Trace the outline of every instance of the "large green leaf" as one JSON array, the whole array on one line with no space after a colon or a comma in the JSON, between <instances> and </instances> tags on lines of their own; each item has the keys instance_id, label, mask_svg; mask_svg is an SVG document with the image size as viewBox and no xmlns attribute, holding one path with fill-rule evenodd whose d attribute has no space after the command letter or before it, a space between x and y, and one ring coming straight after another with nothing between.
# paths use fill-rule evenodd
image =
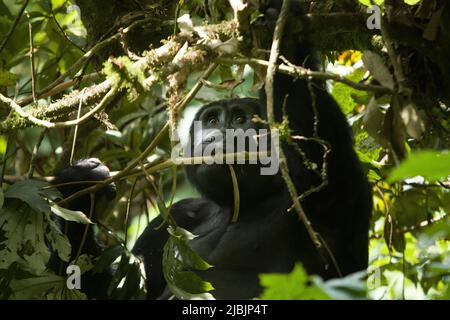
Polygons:
<instances>
[{"instance_id":1,"label":"large green leaf","mask_svg":"<svg viewBox=\"0 0 450 320\"><path fill-rule=\"evenodd\" d=\"M261 294L260 298L266 300L327 300L331 298L319 287L315 284L310 284L309 281L308 275L300 264L296 264L292 272L288 274L280 274L276 273L270 274L260 274L260 282L264 289L263 293Z\"/></svg>"},{"instance_id":2,"label":"large green leaf","mask_svg":"<svg viewBox=\"0 0 450 320\"><path fill-rule=\"evenodd\" d=\"M189 246L188 242L195 238L193 234L186 230L178 227L175 229L169 226L168 231L170 236L164 248L163 263L163 268L164 276L171 291L175 296L181 299L209 299L213 298L208 292L214 289L212 284L203 280L193 272L196 270L206 270L213 267L205 261Z\"/></svg>"},{"instance_id":3,"label":"large green leaf","mask_svg":"<svg viewBox=\"0 0 450 320\"><path fill-rule=\"evenodd\" d=\"M357 97L361 97L361 92L342 83L335 83L333 86L332 95L338 103L341 109L345 114L349 114L353 112L358 103L355 100L353 96ZM357 82L361 81L366 71L362 68L360 68L355 70L352 74L346 76L346 78L352 81Z\"/></svg>"},{"instance_id":4,"label":"large green leaf","mask_svg":"<svg viewBox=\"0 0 450 320\"><path fill-rule=\"evenodd\" d=\"M66 281L65 277L51 274L45 274L39 277L35 277L11 281L11 287L13 290L12 298L20 300L38 299L61 300L83 300L87 299L86 295L78 290L74 289L68 289L66 285Z\"/></svg>"},{"instance_id":5,"label":"large green leaf","mask_svg":"<svg viewBox=\"0 0 450 320\"><path fill-rule=\"evenodd\" d=\"M4 234L5 240L0 243L0 248L4 247L6 249L0 251L0 269L6 269L15 262L18 262L22 268L34 274L40 274L45 271L48 260L51 255L45 243L44 228L44 221L43 214L36 212L16 201L11 205L6 205L0 212L0 225Z\"/></svg>"},{"instance_id":6,"label":"large green leaf","mask_svg":"<svg viewBox=\"0 0 450 320\"><path fill-rule=\"evenodd\" d=\"M61 196L57 189L53 188L43 188L51 186L49 183L37 180L28 179L21 181L17 182L10 186L5 193L5 198L12 198L19 199L27 204L37 212L46 213L50 213L50 207L46 198L51 199L55 199Z\"/></svg>"},{"instance_id":7,"label":"large green leaf","mask_svg":"<svg viewBox=\"0 0 450 320\"><path fill-rule=\"evenodd\" d=\"M46 269L50 254L49 246L55 250L63 261L68 261L71 250L71 247L66 236L61 233L48 212L42 213L31 209L28 205L15 199L8 200L0 211L0 222L2 237L0 240L0 269L6 269L14 263L18 263L21 268L32 274L41 275Z\"/></svg>"},{"instance_id":8,"label":"large green leaf","mask_svg":"<svg viewBox=\"0 0 450 320\"><path fill-rule=\"evenodd\" d=\"M445 179L449 177L450 173L450 152L448 151L437 152L437 151L426 150L413 153L399 166L392 171L388 179L388 182L393 182L417 176L421 176L430 182L433 182L440 179Z\"/></svg>"}]
</instances>

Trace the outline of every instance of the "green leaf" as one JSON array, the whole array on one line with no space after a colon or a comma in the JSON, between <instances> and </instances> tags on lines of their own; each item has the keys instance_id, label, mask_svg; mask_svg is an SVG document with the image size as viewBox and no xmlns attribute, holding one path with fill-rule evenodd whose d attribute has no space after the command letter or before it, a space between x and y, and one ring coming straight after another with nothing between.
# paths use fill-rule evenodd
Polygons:
<instances>
[{"instance_id":1,"label":"green leaf","mask_svg":"<svg viewBox=\"0 0 450 320\"><path fill-rule=\"evenodd\" d=\"M51 211L56 215L68 221L71 221L84 224L94 224L84 213L80 211L76 211L64 208L59 206L55 203L51 202Z\"/></svg>"},{"instance_id":2,"label":"green leaf","mask_svg":"<svg viewBox=\"0 0 450 320\"><path fill-rule=\"evenodd\" d=\"M260 298L266 300L327 300L331 298L319 287L315 284L310 284L308 276L301 264L296 264L292 272L288 274L280 274L276 273L270 274L260 274L260 284L265 288Z\"/></svg>"},{"instance_id":3,"label":"green leaf","mask_svg":"<svg viewBox=\"0 0 450 320\"><path fill-rule=\"evenodd\" d=\"M38 212L34 210L28 205L15 198L8 199L0 210L0 225L2 237L0 239L0 248L7 248L7 250L0 250L0 269L7 268L14 263L17 262L20 268L32 274L40 275L46 270L48 261L50 257L50 248L56 251L63 261L69 261L71 246L66 236L62 234L56 224L52 219L51 212Z\"/></svg>"},{"instance_id":4,"label":"green leaf","mask_svg":"<svg viewBox=\"0 0 450 320\"><path fill-rule=\"evenodd\" d=\"M8 203L0 210L0 224L1 228L4 233L4 240L0 242L0 248L8 248L4 250L0 250L0 269L6 269L15 262L18 262L21 268L33 274L41 274L46 270L46 266L50 256L50 253L46 244L44 230L46 230L46 224L44 220L44 215L35 211L16 200Z\"/></svg>"},{"instance_id":5,"label":"green leaf","mask_svg":"<svg viewBox=\"0 0 450 320\"><path fill-rule=\"evenodd\" d=\"M77 265L80 269L81 274L83 274L90 270L92 270L94 267L94 261L93 263L94 258L92 255L86 254L81 254L78 258L78 259L72 261L71 264Z\"/></svg>"},{"instance_id":6,"label":"green leaf","mask_svg":"<svg viewBox=\"0 0 450 320\"><path fill-rule=\"evenodd\" d=\"M204 260L193 250L192 250L188 244L189 241L193 240L196 236L189 232L188 230L178 227L175 230L169 226L168 231L181 256L182 256L184 266L198 270L207 270L213 266L209 264Z\"/></svg>"},{"instance_id":7,"label":"green leaf","mask_svg":"<svg viewBox=\"0 0 450 320\"><path fill-rule=\"evenodd\" d=\"M397 223L399 228L409 227L417 225L423 221L427 220L429 211L439 211L441 205L439 197L432 190L418 189L411 189L404 192L395 199L393 208Z\"/></svg>"},{"instance_id":8,"label":"green leaf","mask_svg":"<svg viewBox=\"0 0 450 320\"><path fill-rule=\"evenodd\" d=\"M405 3L409 5L414 5L418 4L421 0L404 0Z\"/></svg>"},{"instance_id":9,"label":"green leaf","mask_svg":"<svg viewBox=\"0 0 450 320\"><path fill-rule=\"evenodd\" d=\"M48 294L56 291L65 288L66 284L65 278L57 275L51 274L46 274L46 275L18 280L12 280L10 285L13 290L13 299L21 300L38 299L45 299Z\"/></svg>"},{"instance_id":10,"label":"green leaf","mask_svg":"<svg viewBox=\"0 0 450 320\"><path fill-rule=\"evenodd\" d=\"M426 151L421 151L411 154L408 159L407 159L392 171L387 181L390 183L401 180L418 176L424 177L427 181L432 182L441 179L447 179L450 174L450 152L446 151L439 152L428 150Z\"/></svg>"},{"instance_id":11,"label":"green leaf","mask_svg":"<svg viewBox=\"0 0 450 320\"><path fill-rule=\"evenodd\" d=\"M359 0L360 3L367 6L371 6L372 4L372 0ZM380 5L383 4L384 0L377 0L373 1L376 5ZM418 0L414 0L416 1Z\"/></svg>"},{"instance_id":12,"label":"green leaf","mask_svg":"<svg viewBox=\"0 0 450 320\"><path fill-rule=\"evenodd\" d=\"M384 86L388 88L393 89L395 83L392 74L386 66L382 58L377 54L373 52L369 51L365 51L362 58L364 65L371 73L374 78Z\"/></svg>"},{"instance_id":13,"label":"green leaf","mask_svg":"<svg viewBox=\"0 0 450 320\"><path fill-rule=\"evenodd\" d=\"M323 289L331 298L339 300L360 299L367 299L366 271L362 271L360 272L354 273L344 277L345 278L337 278L328 280L324 282L319 278L314 278L314 283Z\"/></svg>"},{"instance_id":14,"label":"green leaf","mask_svg":"<svg viewBox=\"0 0 450 320\"><path fill-rule=\"evenodd\" d=\"M25 180L21 181L15 183L8 188L5 194L5 198L12 198L19 199L24 202L28 204L35 211L43 213L50 212L50 207L46 198L54 199L55 198L61 197L59 192L55 188L43 189L45 187L50 186L50 184L46 182L30 179Z\"/></svg>"},{"instance_id":15,"label":"green leaf","mask_svg":"<svg viewBox=\"0 0 450 320\"><path fill-rule=\"evenodd\" d=\"M0 87L4 87L11 86L15 84L18 78L17 75L5 70L0 70Z\"/></svg>"},{"instance_id":16,"label":"green leaf","mask_svg":"<svg viewBox=\"0 0 450 320\"><path fill-rule=\"evenodd\" d=\"M8 269L0 269L0 300L5 300L9 299L10 294L11 295L12 291L10 287L10 283L13 278L16 271L17 265L17 263L13 263Z\"/></svg>"},{"instance_id":17,"label":"green leaf","mask_svg":"<svg viewBox=\"0 0 450 320\"><path fill-rule=\"evenodd\" d=\"M46 234L46 238L50 245L58 254L59 258L63 261L68 262L70 258L71 250L71 245L66 235L61 233L58 227L52 218L51 218L50 214L46 214L46 220L50 228L47 228L48 232Z\"/></svg>"},{"instance_id":18,"label":"green leaf","mask_svg":"<svg viewBox=\"0 0 450 320\"><path fill-rule=\"evenodd\" d=\"M353 96L360 97L361 92L342 83L334 83L332 91L332 95L339 105L344 114L348 114L352 113L357 105ZM359 68L349 75L345 77L351 81L358 82L362 80L366 71L362 68Z\"/></svg>"},{"instance_id":19,"label":"green leaf","mask_svg":"<svg viewBox=\"0 0 450 320\"><path fill-rule=\"evenodd\" d=\"M46 295L46 299L49 300L87 300L87 295L82 292L76 289L69 289L65 286L60 286L51 291Z\"/></svg>"},{"instance_id":20,"label":"green leaf","mask_svg":"<svg viewBox=\"0 0 450 320\"><path fill-rule=\"evenodd\" d=\"M205 261L189 246L188 242L195 238L193 234L186 230L178 227L175 229L169 226L168 230L169 234L169 239L164 247L163 260L163 272L168 285L172 293L177 297L181 299L209 299L214 298L206 292L214 289L212 284L203 280L192 271L199 270L206 270L213 267Z\"/></svg>"},{"instance_id":21,"label":"green leaf","mask_svg":"<svg viewBox=\"0 0 450 320\"><path fill-rule=\"evenodd\" d=\"M191 271L180 271L174 275L173 282L178 288L186 292L188 292L194 295L204 293L213 290L214 288L211 283L202 280L198 275Z\"/></svg>"}]
</instances>

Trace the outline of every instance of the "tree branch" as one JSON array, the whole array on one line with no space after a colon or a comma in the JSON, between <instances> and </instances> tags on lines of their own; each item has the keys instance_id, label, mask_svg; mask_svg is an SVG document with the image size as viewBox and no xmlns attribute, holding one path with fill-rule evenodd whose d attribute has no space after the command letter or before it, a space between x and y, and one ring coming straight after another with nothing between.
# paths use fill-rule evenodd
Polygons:
<instances>
[{"instance_id":1,"label":"tree branch","mask_svg":"<svg viewBox=\"0 0 450 320\"><path fill-rule=\"evenodd\" d=\"M49 128L61 128L68 127L81 124L91 118L95 114L103 109L112 98L118 93L119 87L113 87L103 98L97 106L88 112L78 119L60 122L52 122L45 120L39 119L30 114L25 111L13 100L0 94L0 100L7 104L17 113L23 118L29 121L38 126Z\"/></svg>"},{"instance_id":2,"label":"tree branch","mask_svg":"<svg viewBox=\"0 0 450 320\"><path fill-rule=\"evenodd\" d=\"M314 71L300 66L297 66L290 64L281 64L276 66L276 71L283 74L290 75L297 78L302 79L330 80L348 85L348 86L358 90L389 94L393 92L391 89L380 85L364 84L354 82L339 74L327 72ZM268 68L269 62L261 59L249 58L220 58L216 61L226 64L246 65L264 67Z\"/></svg>"}]
</instances>

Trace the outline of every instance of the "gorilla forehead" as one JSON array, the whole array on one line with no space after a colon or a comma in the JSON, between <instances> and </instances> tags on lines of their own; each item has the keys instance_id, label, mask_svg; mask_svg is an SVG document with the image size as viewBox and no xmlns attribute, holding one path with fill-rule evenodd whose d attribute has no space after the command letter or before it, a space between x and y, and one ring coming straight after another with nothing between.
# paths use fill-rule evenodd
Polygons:
<instances>
[{"instance_id":1,"label":"gorilla forehead","mask_svg":"<svg viewBox=\"0 0 450 320\"><path fill-rule=\"evenodd\" d=\"M197 113L194 120L198 120L202 118L203 115L211 109L218 108L226 110L231 109L236 107L240 107L244 109L250 108L251 113L254 114L262 115L262 109L261 104L259 99L253 98L236 98L234 99L220 100L212 102L201 107L201 108Z\"/></svg>"}]
</instances>

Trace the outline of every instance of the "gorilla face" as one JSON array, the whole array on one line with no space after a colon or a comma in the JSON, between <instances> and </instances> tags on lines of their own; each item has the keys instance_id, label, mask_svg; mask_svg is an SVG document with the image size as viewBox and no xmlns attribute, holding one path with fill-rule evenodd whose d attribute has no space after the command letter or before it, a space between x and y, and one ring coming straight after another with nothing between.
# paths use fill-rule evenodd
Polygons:
<instances>
[{"instance_id":1,"label":"gorilla face","mask_svg":"<svg viewBox=\"0 0 450 320\"><path fill-rule=\"evenodd\" d=\"M186 167L188 177L201 193L221 203L227 203L233 199L233 187L228 164L233 164L241 194L249 194L247 199L253 201L252 193L261 195L263 185L274 179L261 174L261 167L267 166L267 163L261 163L260 159L255 156L257 152L270 150L270 135L266 124L254 120L255 115L260 117L264 116L259 100L250 98L217 101L207 105L200 109L193 121L190 131L190 142L187 146L190 150L185 149L185 155L198 157L199 156L210 157L201 164ZM244 151L250 152L255 158L245 159ZM241 153L239 158L231 154ZM228 154L229 158L222 156Z\"/></svg>"},{"instance_id":2,"label":"gorilla face","mask_svg":"<svg viewBox=\"0 0 450 320\"><path fill-rule=\"evenodd\" d=\"M191 134L192 144L196 150L201 150L203 155L214 155L218 152L225 153L229 153L247 151L254 151L258 130L263 128L262 124L254 122L252 119L256 115L260 116L260 108L259 101L255 99L234 99L230 101L218 101L205 106L198 112L191 127ZM245 138L245 144L240 144L241 138ZM229 142L227 138L231 138Z\"/></svg>"}]
</instances>

